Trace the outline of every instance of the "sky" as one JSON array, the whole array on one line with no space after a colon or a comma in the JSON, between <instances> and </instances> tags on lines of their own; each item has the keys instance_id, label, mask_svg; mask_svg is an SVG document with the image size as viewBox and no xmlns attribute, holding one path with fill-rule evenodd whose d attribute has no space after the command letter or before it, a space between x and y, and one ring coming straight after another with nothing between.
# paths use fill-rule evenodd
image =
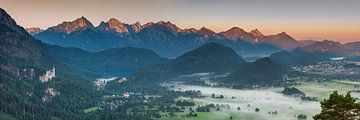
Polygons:
<instances>
[{"instance_id":1,"label":"sky","mask_svg":"<svg viewBox=\"0 0 360 120\"><path fill-rule=\"evenodd\" d=\"M224 31L234 26L242 28L247 31L254 29L258 29L264 34L276 34L281 32L285 32L299 40L306 40L310 39L319 40L328 39L342 42L355 41L360 41L360 0L0 0L0 7L6 10L21 26L28 27L39 27L43 29L56 25L64 21L71 21L82 16L84 16L96 26L102 21L107 21L111 18L116 18L125 23L134 23L138 21L143 24L148 22L169 21L175 24L181 28L198 28L205 27L217 32Z\"/></svg>"}]
</instances>

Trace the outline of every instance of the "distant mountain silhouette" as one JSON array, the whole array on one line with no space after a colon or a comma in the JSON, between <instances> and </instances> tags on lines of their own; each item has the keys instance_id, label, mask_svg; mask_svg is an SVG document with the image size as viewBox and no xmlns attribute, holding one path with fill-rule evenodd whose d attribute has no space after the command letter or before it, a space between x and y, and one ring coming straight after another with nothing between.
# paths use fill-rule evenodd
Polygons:
<instances>
[{"instance_id":1,"label":"distant mountain silhouette","mask_svg":"<svg viewBox=\"0 0 360 120\"><path fill-rule=\"evenodd\" d=\"M312 40L300 40L302 41L298 41L303 45L301 46L305 46L313 44L317 42L318 41Z\"/></svg>"},{"instance_id":2,"label":"distant mountain silhouette","mask_svg":"<svg viewBox=\"0 0 360 120\"><path fill-rule=\"evenodd\" d=\"M280 33L279 34L266 36L261 38L260 41L262 43L266 43L271 44L278 47L289 50L292 49L293 49L302 45L301 43L297 41L292 37L286 33L284 32Z\"/></svg>"},{"instance_id":3,"label":"distant mountain silhouette","mask_svg":"<svg viewBox=\"0 0 360 120\"><path fill-rule=\"evenodd\" d=\"M26 31L32 35L34 35L38 33L45 31L37 27L29 27L31 28L26 28Z\"/></svg>"},{"instance_id":4,"label":"distant mountain silhouette","mask_svg":"<svg viewBox=\"0 0 360 120\"><path fill-rule=\"evenodd\" d=\"M343 45L338 42L337 42L326 40L322 41L310 41L313 43L306 46L303 46L290 51L282 51L271 54L270 58L274 61L292 66L303 65L315 64L321 61L328 60L332 57L347 56L358 55L358 51L346 48L346 45Z\"/></svg>"},{"instance_id":5,"label":"distant mountain silhouette","mask_svg":"<svg viewBox=\"0 0 360 120\"><path fill-rule=\"evenodd\" d=\"M345 43L344 46L348 49L356 50L360 50L360 42L347 42L349 43Z\"/></svg>"},{"instance_id":6,"label":"distant mountain silhouette","mask_svg":"<svg viewBox=\"0 0 360 120\"><path fill-rule=\"evenodd\" d=\"M317 41L312 44L298 48L299 49L306 52L315 53L327 53L329 54L342 56L345 55L351 55L353 51L349 49L348 49L340 43L338 42L327 40L323 40L325 41Z\"/></svg>"},{"instance_id":7,"label":"distant mountain silhouette","mask_svg":"<svg viewBox=\"0 0 360 120\"><path fill-rule=\"evenodd\" d=\"M261 54L278 51L282 49L293 49L302 45L298 42L290 36L285 33L281 33L276 35L264 35L257 29L247 32L240 28L234 27L224 32L216 33L211 30L204 27L198 30L193 28L187 29L182 29L170 22L160 21L155 23L151 22L143 25L139 23L129 24L123 23L116 19L112 18L106 22L101 22L99 26L94 27L84 16L73 21L65 22L34 35L34 37L43 41L46 43L68 47L75 47L90 51L99 51L110 48L127 47L132 47L147 48L153 50L162 56L169 57L176 57L184 53L200 46L203 44L211 42L218 42L231 47L236 50L237 53L259 53Z\"/></svg>"}]
</instances>

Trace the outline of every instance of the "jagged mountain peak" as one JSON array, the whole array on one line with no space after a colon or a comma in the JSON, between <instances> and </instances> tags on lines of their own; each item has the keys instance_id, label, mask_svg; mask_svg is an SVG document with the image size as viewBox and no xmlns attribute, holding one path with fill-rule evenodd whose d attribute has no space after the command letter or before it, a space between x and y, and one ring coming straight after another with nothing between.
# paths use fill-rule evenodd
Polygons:
<instances>
[{"instance_id":1,"label":"jagged mountain peak","mask_svg":"<svg viewBox=\"0 0 360 120\"><path fill-rule=\"evenodd\" d=\"M163 20L159 21L158 20L157 24L173 24L169 21L161 21Z\"/></svg>"},{"instance_id":2,"label":"jagged mountain peak","mask_svg":"<svg viewBox=\"0 0 360 120\"><path fill-rule=\"evenodd\" d=\"M246 34L247 33L244 29L237 27L233 27L228 30L222 33L238 34Z\"/></svg>"},{"instance_id":3,"label":"jagged mountain peak","mask_svg":"<svg viewBox=\"0 0 360 120\"><path fill-rule=\"evenodd\" d=\"M138 28L141 28L142 26L142 24L141 23L137 21L138 22L136 22L130 25L135 26Z\"/></svg>"},{"instance_id":4,"label":"jagged mountain peak","mask_svg":"<svg viewBox=\"0 0 360 120\"><path fill-rule=\"evenodd\" d=\"M199 32L214 33L215 33L215 32L205 27L203 27L199 29Z\"/></svg>"},{"instance_id":5,"label":"jagged mountain peak","mask_svg":"<svg viewBox=\"0 0 360 120\"><path fill-rule=\"evenodd\" d=\"M226 38L234 41L239 40L243 40L250 43L254 43L256 42L255 39L256 39L255 36L238 27L232 27L232 28L224 32L219 33L224 37Z\"/></svg>"},{"instance_id":6,"label":"jagged mountain peak","mask_svg":"<svg viewBox=\"0 0 360 120\"><path fill-rule=\"evenodd\" d=\"M200 35L204 35L206 37L212 36L216 36L217 34L213 31L205 27L202 27L201 29L196 32L200 34Z\"/></svg>"},{"instance_id":7,"label":"jagged mountain peak","mask_svg":"<svg viewBox=\"0 0 360 120\"><path fill-rule=\"evenodd\" d=\"M134 32L139 32L142 28L142 27L141 23L137 21L138 22L136 22L131 25L131 29L132 28Z\"/></svg>"},{"instance_id":8,"label":"jagged mountain peak","mask_svg":"<svg viewBox=\"0 0 360 120\"><path fill-rule=\"evenodd\" d=\"M99 28L97 29L104 32L107 31L113 31L117 33L125 33L129 32L128 28L127 28L126 24L123 23L118 20L119 19L114 18L110 18L106 23L102 22L97 28Z\"/></svg>"},{"instance_id":9,"label":"jagged mountain peak","mask_svg":"<svg viewBox=\"0 0 360 120\"><path fill-rule=\"evenodd\" d=\"M250 33L257 37L263 37L264 35L257 29L253 29L255 30L251 30Z\"/></svg>"},{"instance_id":10,"label":"jagged mountain peak","mask_svg":"<svg viewBox=\"0 0 360 120\"><path fill-rule=\"evenodd\" d=\"M165 22L166 21L161 21L154 23L155 22L151 22L144 24L146 25L141 26L142 31L144 29L145 29L153 31L153 30L157 31L161 30L159 31L171 31L172 34L176 34L180 32L183 32L183 30L178 27L174 24L169 21Z\"/></svg>"},{"instance_id":11,"label":"jagged mountain peak","mask_svg":"<svg viewBox=\"0 0 360 120\"><path fill-rule=\"evenodd\" d=\"M111 18L107 21L110 22L121 22L117 19L115 18Z\"/></svg>"},{"instance_id":12,"label":"jagged mountain peak","mask_svg":"<svg viewBox=\"0 0 360 120\"><path fill-rule=\"evenodd\" d=\"M145 28L149 27L155 24L154 22L149 22L147 23L146 23L141 27Z\"/></svg>"},{"instance_id":13,"label":"jagged mountain peak","mask_svg":"<svg viewBox=\"0 0 360 120\"><path fill-rule=\"evenodd\" d=\"M51 30L64 32L68 34L72 32L79 31L77 30L93 29L94 27L92 23L86 18L83 16L81 17L76 19L72 21L66 21L61 23L56 26L49 28Z\"/></svg>"},{"instance_id":14,"label":"jagged mountain peak","mask_svg":"<svg viewBox=\"0 0 360 120\"><path fill-rule=\"evenodd\" d=\"M181 32L182 30L174 24L169 21L165 22L166 21L160 21L155 24L157 24L166 26L177 32Z\"/></svg>"},{"instance_id":15,"label":"jagged mountain peak","mask_svg":"<svg viewBox=\"0 0 360 120\"><path fill-rule=\"evenodd\" d=\"M141 26L141 23L137 21L138 22L136 22L131 25Z\"/></svg>"},{"instance_id":16,"label":"jagged mountain peak","mask_svg":"<svg viewBox=\"0 0 360 120\"><path fill-rule=\"evenodd\" d=\"M228 30L224 32L227 33L233 33L237 34L242 33L247 33L244 29L237 27L233 27Z\"/></svg>"},{"instance_id":17,"label":"jagged mountain peak","mask_svg":"<svg viewBox=\"0 0 360 120\"><path fill-rule=\"evenodd\" d=\"M120 22L118 19L114 18L110 18L107 22L107 23L110 27L123 26L124 26L124 23Z\"/></svg>"},{"instance_id":18,"label":"jagged mountain peak","mask_svg":"<svg viewBox=\"0 0 360 120\"><path fill-rule=\"evenodd\" d=\"M205 27L201 27L199 31L211 31L211 32L213 31Z\"/></svg>"},{"instance_id":19,"label":"jagged mountain peak","mask_svg":"<svg viewBox=\"0 0 360 120\"><path fill-rule=\"evenodd\" d=\"M291 36L286 33L286 32L282 32L275 35L280 36Z\"/></svg>"},{"instance_id":20,"label":"jagged mountain peak","mask_svg":"<svg viewBox=\"0 0 360 120\"><path fill-rule=\"evenodd\" d=\"M45 30L43 30L38 27L28 27L30 28L26 28L26 31L32 35L34 35L43 31Z\"/></svg>"},{"instance_id":21,"label":"jagged mountain peak","mask_svg":"<svg viewBox=\"0 0 360 120\"><path fill-rule=\"evenodd\" d=\"M243 29L235 26L233 27L226 31L245 31Z\"/></svg>"},{"instance_id":22,"label":"jagged mountain peak","mask_svg":"<svg viewBox=\"0 0 360 120\"><path fill-rule=\"evenodd\" d=\"M102 25L106 25L106 23L107 22L101 21L99 25L98 26L98 27Z\"/></svg>"},{"instance_id":23,"label":"jagged mountain peak","mask_svg":"<svg viewBox=\"0 0 360 120\"><path fill-rule=\"evenodd\" d=\"M289 50L292 49L302 46L302 44L286 33L284 32L280 32L282 33L279 33L275 35L271 35L262 37L261 42L266 43L268 43L281 48Z\"/></svg>"},{"instance_id":24,"label":"jagged mountain peak","mask_svg":"<svg viewBox=\"0 0 360 120\"><path fill-rule=\"evenodd\" d=\"M83 16L79 18L78 18L74 21L71 23L77 23L79 27L83 28L86 27L94 27L92 23L86 18Z\"/></svg>"},{"instance_id":25,"label":"jagged mountain peak","mask_svg":"<svg viewBox=\"0 0 360 120\"><path fill-rule=\"evenodd\" d=\"M194 28L187 28L183 30L183 32L188 33L194 33L198 32L198 30Z\"/></svg>"}]
</instances>

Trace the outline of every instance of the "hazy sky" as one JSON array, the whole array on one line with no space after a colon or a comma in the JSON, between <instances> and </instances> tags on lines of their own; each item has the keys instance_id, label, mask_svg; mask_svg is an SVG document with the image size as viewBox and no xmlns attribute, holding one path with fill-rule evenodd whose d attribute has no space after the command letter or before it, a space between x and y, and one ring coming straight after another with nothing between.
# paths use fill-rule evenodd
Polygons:
<instances>
[{"instance_id":1,"label":"hazy sky","mask_svg":"<svg viewBox=\"0 0 360 120\"><path fill-rule=\"evenodd\" d=\"M360 40L360 0L0 0L0 7L5 9L19 24L25 27L36 27L45 28L56 25L64 21L71 21L79 17L84 16L87 18L96 26L102 21L106 21L112 17L116 18L125 23L133 23L138 21L143 24L151 21L156 22L160 20L169 21L177 25L181 28L190 28L188 27L200 28L204 26L217 32L227 30L233 26L237 26L248 31L257 28L265 34L274 34L285 31L297 39L323 39L338 40L343 42L348 41Z\"/></svg>"}]
</instances>

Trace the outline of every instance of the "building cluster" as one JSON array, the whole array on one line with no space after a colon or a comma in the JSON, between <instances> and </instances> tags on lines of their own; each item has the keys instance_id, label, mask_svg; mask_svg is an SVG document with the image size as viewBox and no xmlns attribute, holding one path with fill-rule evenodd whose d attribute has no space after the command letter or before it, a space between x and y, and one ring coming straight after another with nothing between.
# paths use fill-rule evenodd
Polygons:
<instances>
[{"instance_id":1,"label":"building cluster","mask_svg":"<svg viewBox=\"0 0 360 120\"><path fill-rule=\"evenodd\" d=\"M42 98L43 101L46 102L50 101L51 99L52 98L60 94L61 93L57 92L54 88L47 88L45 91L45 93L43 97Z\"/></svg>"},{"instance_id":2,"label":"building cluster","mask_svg":"<svg viewBox=\"0 0 360 120\"><path fill-rule=\"evenodd\" d=\"M327 75L351 75L360 74L360 66L360 62L346 61L326 61L324 62L319 62L318 64L314 65L307 65L303 66L293 67L295 70L300 71L305 73L309 73ZM359 67L346 67L347 65L351 65L351 64L359 66Z\"/></svg>"},{"instance_id":3,"label":"building cluster","mask_svg":"<svg viewBox=\"0 0 360 120\"><path fill-rule=\"evenodd\" d=\"M47 82L52 79L55 78L55 67L54 67L50 70L46 71L44 75L40 75L39 78L39 80L44 83L45 82Z\"/></svg>"},{"instance_id":4,"label":"building cluster","mask_svg":"<svg viewBox=\"0 0 360 120\"><path fill-rule=\"evenodd\" d=\"M121 83L127 81L127 78L125 77L123 77L117 82Z\"/></svg>"},{"instance_id":5,"label":"building cluster","mask_svg":"<svg viewBox=\"0 0 360 120\"><path fill-rule=\"evenodd\" d=\"M104 89L104 88L108 82L112 81L118 78L116 77L113 77L109 78L100 78L95 80L97 81L94 81L94 83L96 86L98 90L100 90Z\"/></svg>"},{"instance_id":6,"label":"building cluster","mask_svg":"<svg viewBox=\"0 0 360 120\"><path fill-rule=\"evenodd\" d=\"M35 69L33 68L23 68L21 69L17 69L17 75L18 75L20 80L24 79L33 80L33 79L35 75Z\"/></svg>"},{"instance_id":7,"label":"building cluster","mask_svg":"<svg viewBox=\"0 0 360 120\"><path fill-rule=\"evenodd\" d=\"M108 82L118 79L118 77L112 77L110 78L100 78L95 80L97 81L94 81L94 83L98 90L100 90L104 89L104 88ZM121 83L127 81L127 78L125 77L121 77L118 81L118 83Z\"/></svg>"},{"instance_id":8,"label":"building cluster","mask_svg":"<svg viewBox=\"0 0 360 120\"><path fill-rule=\"evenodd\" d=\"M110 99L105 99L101 102L101 106L106 106L110 108L112 110L113 110L119 107L120 105L121 107L124 103L133 102L137 102L141 101L144 102L148 102L147 97L144 97L144 100L138 99L139 97L143 98L141 93L139 93L124 91L126 92L123 92L119 94L115 94L107 96L107 98L112 98ZM130 97L131 96L133 97Z\"/></svg>"}]
</instances>

